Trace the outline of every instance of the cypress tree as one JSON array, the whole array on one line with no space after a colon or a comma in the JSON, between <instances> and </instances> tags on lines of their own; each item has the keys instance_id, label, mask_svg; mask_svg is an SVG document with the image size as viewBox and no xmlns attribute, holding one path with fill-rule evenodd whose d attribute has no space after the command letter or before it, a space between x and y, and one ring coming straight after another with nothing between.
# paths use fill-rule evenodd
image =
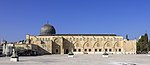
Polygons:
<instances>
[{"instance_id":1,"label":"cypress tree","mask_svg":"<svg viewBox=\"0 0 150 65\"><path fill-rule=\"evenodd\" d=\"M128 40L129 40L128 35L127 33L126 38Z\"/></svg>"}]
</instances>

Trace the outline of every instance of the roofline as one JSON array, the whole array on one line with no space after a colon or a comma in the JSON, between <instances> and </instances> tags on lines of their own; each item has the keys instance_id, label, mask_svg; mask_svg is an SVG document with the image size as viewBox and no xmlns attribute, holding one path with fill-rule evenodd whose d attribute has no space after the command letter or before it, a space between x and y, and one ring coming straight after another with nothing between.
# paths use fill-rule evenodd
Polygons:
<instances>
[{"instance_id":1,"label":"roofline","mask_svg":"<svg viewBox=\"0 0 150 65\"><path fill-rule=\"evenodd\" d=\"M115 34L52 34L50 35L38 35L41 36L118 36Z\"/></svg>"}]
</instances>

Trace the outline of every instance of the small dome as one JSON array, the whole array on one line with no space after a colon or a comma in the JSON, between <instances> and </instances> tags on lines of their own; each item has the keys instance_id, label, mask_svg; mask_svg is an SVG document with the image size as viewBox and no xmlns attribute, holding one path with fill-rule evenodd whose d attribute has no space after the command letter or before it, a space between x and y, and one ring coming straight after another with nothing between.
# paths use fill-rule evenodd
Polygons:
<instances>
[{"instance_id":1,"label":"small dome","mask_svg":"<svg viewBox=\"0 0 150 65\"><path fill-rule=\"evenodd\" d=\"M51 25L47 23L46 25L45 23L44 27L43 25L40 32L40 35L47 35L56 34L55 28Z\"/></svg>"}]
</instances>

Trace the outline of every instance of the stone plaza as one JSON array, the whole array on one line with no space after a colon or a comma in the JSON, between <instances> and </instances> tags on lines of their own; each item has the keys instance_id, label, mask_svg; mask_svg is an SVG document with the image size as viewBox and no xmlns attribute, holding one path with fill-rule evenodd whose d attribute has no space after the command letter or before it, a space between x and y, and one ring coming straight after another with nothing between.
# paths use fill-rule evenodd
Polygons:
<instances>
[{"instance_id":1,"label":"stone plaza","mask_svg":"<svg viewBox=\"0 0 150 65\"><path fill-rule=\"evenodd\" d=\"M135 65L150 65L149 59L150 61L150 56L144 54L130 55L119 55L121 54L117 55L118 54L114 55L111 55L107 58L103 58L101 54L78 54L73 56L75 57L71 58L66 57L68 56L67 54L63 55L55 54L57 55L51 55L35 56L37 57L33 56L25 56L19 57L19 62L12 62L10 61L10 57L0 57L0 65L132 65L130 64Z\"/></svg>"}]
</instances>

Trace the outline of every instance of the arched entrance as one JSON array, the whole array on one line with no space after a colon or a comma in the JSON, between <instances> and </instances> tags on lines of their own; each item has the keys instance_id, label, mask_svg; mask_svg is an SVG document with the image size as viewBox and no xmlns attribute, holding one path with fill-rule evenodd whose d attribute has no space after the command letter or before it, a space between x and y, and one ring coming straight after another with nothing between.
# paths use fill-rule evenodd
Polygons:
<instances>
[{"instance_id":1,"label":"arched entrance","mask_svg":"<svg viewBox=\"0 0 150 65\"><path fill-rule=\"evenodd\" d=\"M69 49L65 49L64 52L64 54L68 54L69 53Z\"/></svg>"}]
</instances>

